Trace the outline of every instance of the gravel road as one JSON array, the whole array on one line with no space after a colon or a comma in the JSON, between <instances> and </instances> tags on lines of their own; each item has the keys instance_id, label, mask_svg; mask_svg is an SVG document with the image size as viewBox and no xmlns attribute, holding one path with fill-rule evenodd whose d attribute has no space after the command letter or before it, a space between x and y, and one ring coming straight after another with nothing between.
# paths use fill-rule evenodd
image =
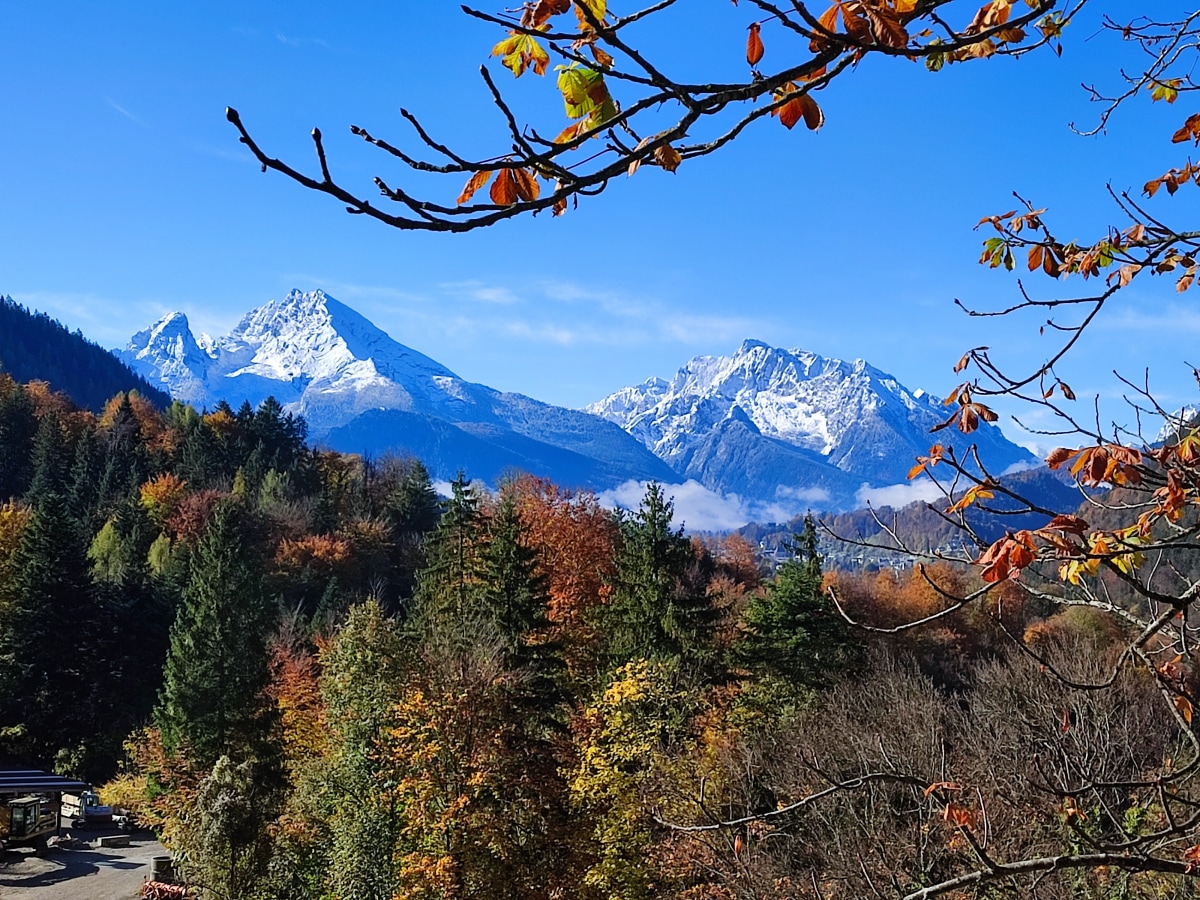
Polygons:
<instances>
[{"instance_id":1,"label":"gravel road","mask_svg":"<svg viewBox=\"0 0 1200 900\"><path fill-rule=\"evenodd\" d=\"M52 848L44 859L15 850L0 856L0 897L5 900L132 900L139 896L142 883L150 875L152 858L166 854L165 849L146 832L131 834L129 847L98 847L95 832L76 833L74 835L88 842L75 849Z\"/></svg>"}]
</instances>

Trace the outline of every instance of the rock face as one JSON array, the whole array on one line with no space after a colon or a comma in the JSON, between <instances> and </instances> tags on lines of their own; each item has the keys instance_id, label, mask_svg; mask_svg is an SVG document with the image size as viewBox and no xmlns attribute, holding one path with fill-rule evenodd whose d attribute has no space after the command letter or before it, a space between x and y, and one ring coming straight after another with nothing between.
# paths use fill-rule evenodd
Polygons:
<instances>
[{"instance_id":1,"label":"rock face","mask_svg":"<svg viewBox=\"0 0 1200 900\"><path fill-rule=\"evenodd\" d=\"M680 368L670 382L655 377L635 387L627 387L585 408L625 429L684 478L692 478L710 488L761 500L810 499L814 508L847 508L862 485L881 486L903 483L916 455L925 453L935 440L929 430L948 415L940 402L923 391L906 389L898 380L860 360L852 362L824 358L808 351L776 349L757 341L745 341L732 356L696 357ZM985 425L971 436L943 431L943 442L977 445L983 462L994 472L1034 460L1028 452L1007 440L995 426Z\"/></svg>"},{"instance_id":2,"label":"rock face","mask_svg":"<svg viewBox=\"0 0 1200 900\"><path fill-rule=\"evenodd\" d=\"M304 416L316 441L346 452L405 452L419 456L437 477L452 477L460 467L469 475L494 483L507 470L523 470L555 478L565 484L606 488L632 478L671 481L672 470L616 426L581 411L564 409L464 381L438 362L393 340L361 315L321 291L291 292L280 302L272 301L248 313L226 337L195 339L183 314L174 313L134 336L119 357L153 383L162 385L173 397L200 407L211 407L223 400L236 407L247 401L254 407L272 395L290 412Z\"/></svg>"}]
</instances>

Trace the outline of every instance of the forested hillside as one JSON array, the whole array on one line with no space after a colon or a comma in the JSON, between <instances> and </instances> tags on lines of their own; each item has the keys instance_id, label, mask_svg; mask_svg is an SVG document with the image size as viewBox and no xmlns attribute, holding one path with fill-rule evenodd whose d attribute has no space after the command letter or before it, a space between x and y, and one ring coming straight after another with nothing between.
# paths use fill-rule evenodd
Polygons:
<instances>
[{"instance_id":1,"label":"forested hillside","mask_svg":"<svg viewBox=\"0 0 1200 900\"><path fill-rule=\"evenodd\" d=\"M863 576L823 573L813 523L803 523L790 559L765 581L751 545L737 536L704 544L681 534L660 489L652 485L636 512L611 514L592 497L525 476L483 495L461 477L442 501L417 460L367 460L306 447L304 422L282 415L276 402L200 414L178 403L161 412L138 394L116 396L96 415L45 389L0 376L0 515L0 754L105 783L104 796L153 823L200 897L365 898L859 898L891 885L891 896L974 865L965 835L987 813L993 852L1025 853L1078 845L1078 821L1043 784L1074 784L1080 764L1116 783L1155 770L1174 751L1177 723L1152 701L1153 680L1123 669L1115 692L1077 694L1043 667L1086 682L1119 649L1120 631L1084 610L1053 615L1054 605L1002 581L980 602L955 612L927 575L965 595L981 586L968 568ZM1091 832L1112 839L1157 827L1139 816L1141 792L1088 785L1071 796ZM1044 896L1160 896L1110 891L1166 886L1165 875L1102 873L1043 880ZM898 633L855 632L829 598L839 597L847 615L886 627L941 612L936 628Z\"/></svg>"},{"instance_id":2,"label":"forested hillside","mask_svg":"<svg viewBox=\"0 0 1200 900\"><path fill-rule=\"evenodd\" d=\"M78 331L73 333L45 313L36 313L15 302L12 298L0 295L0 370L21 382L39 380L48 382L71 397L74 403L98 413L110 398L119 392L136 390L161 410L171 402L170 397L141 378L105 349L83 337Z\"/></svg>"}]
</instances>

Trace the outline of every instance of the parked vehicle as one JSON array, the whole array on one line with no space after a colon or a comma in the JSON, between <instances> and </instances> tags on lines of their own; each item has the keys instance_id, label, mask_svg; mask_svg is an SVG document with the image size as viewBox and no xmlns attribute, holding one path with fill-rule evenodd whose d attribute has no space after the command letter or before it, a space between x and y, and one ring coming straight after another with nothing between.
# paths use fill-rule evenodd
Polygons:
<instances>
[{"instance_id":1,"label":"parked vehicle","mask_svg":"<svg viewBox=\"0 0 1200 900\"><path fill-rule=\"evenodd\" d=\"M62 794L61 816L72 823L72 827L83 828L93 825L108 825L113 823L113 811L111 807L101 804L99 796L94 791L84 791L77 794Z\"/></svg>"},{"instance_id":2,"label":"parked vehicle","mask_svg":"<svg viewBox=\"0 0 1200 900\"><path fill-rule=\"evenodd\" d=\"M32 795L18 797L0 802L0 849L16 846L32 846L39 855L45 852L48 838L58 831L58 812L55 804L46 798Z\"/></svg>"}]
</instances>

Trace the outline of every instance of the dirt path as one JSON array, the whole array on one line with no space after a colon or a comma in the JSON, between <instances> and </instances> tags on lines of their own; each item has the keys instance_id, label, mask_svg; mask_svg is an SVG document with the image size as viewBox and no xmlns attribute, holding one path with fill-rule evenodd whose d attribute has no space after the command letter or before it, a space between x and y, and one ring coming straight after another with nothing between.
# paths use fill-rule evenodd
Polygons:
<instances>
[{"instance_id":1,"label":"dirt path","mask_svg":"<svg viewBox=\"0 0 1200 900\"><path fill-rule=\"evenodd\" d=\"M5 900L132 900L139 895L142 883L150 875L152 858L167 854L164 849L149 833L140 832L130 835L130 847L97 847L95 832L82 834L88 842L75 849L52 848L45 858L10 851L0 857L0 897Z\"/></svg>"}]
</instances>

